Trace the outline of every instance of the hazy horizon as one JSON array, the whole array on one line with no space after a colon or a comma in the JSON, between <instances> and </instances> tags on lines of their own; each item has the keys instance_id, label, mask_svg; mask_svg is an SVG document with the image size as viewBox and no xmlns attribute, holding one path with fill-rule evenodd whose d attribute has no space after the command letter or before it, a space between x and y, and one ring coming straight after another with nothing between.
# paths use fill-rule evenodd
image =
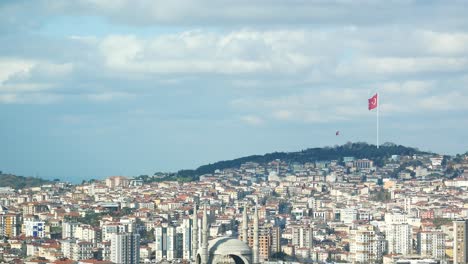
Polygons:
<instances>
[{"instance_id":1,"label":"hazy horizon","mask_svg":"<svg viewBox=\"0 0 468 264\"><path fill-rule=\"evenodd\" d=\"M80 183L84 180L89 180L93 179L98 180L102 180L110 176L121 176L134 177L142 175L153 175L158 172L168 173L172 173L176 172L180 170L189 169L196 169L200 166L209 164L214 163L219 161L230 160L244 157L254 155L262 155L275 152L294 152L304 150L310 148L324 148L329 147L342 146L343 144L339 145L329 146L319 146L313 147L313 146L306 148L294 150L277 151L273 151L262 153L254 153L248 154L241 156L211 161L201 164L196 165L190 168L175 168L171 170L161 170L155 169L146 173L132 174L113 174L97 175L93 177L87 177L77 176L70 178L55 177L51 177L46 175L40 175L37 173L34 175L20 175L14 172L10 172L2 171L2 173L18 175L18 176L35 177L51 180L58 179L64 180L68 181L72 183ZM440 153L434 152L430 150L417 148L421 151L425 151L443 155L449 155L453 156L457 154L464 154L467 152L451 154L447 153ZM365 142L347 142L344 144L351 143L365 143L376 147L376 144ZM402 145L394 142L385 142L382 144L390 143L398 145ZM404 146L407 147L413 147L411 146Z\"/></svg>"}]
</instances>

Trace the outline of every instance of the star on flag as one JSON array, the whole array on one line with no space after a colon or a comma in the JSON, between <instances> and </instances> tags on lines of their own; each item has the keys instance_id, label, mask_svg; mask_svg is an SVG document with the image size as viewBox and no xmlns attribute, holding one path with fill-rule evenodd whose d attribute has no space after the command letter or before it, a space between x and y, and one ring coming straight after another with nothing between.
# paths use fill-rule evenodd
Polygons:
<instances>
[{"instance_id":1,"label":"star on flag","mask_svg":"<svg viewBox=\"0 0 468 264\"><path fill-rule=\"evenodd\" d=\"M368 109L371 110L372 110L378 107L378 95L377 93L369 99L368 100Z\"/></svg>"}]
</instances>

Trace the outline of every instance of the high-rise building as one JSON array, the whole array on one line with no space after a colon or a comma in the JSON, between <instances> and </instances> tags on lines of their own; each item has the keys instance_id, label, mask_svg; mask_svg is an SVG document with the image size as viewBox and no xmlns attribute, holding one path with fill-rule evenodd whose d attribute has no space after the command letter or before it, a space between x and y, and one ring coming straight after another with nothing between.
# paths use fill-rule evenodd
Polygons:
<instances>
[{"instance_id":1,"label":"high-rise building","mask_svg":"<svg viewBox=\"0 0 468 264\"><path fill-rule=\"evenodd\" d=\"M238 239L243 241L249 245L252 249L256 248L256 252L258 261L261 262L269 259L271 254L273 239L272 227L265 225L259 225L257 209L255 207L255 211L252 225L248 225L247 209L244 207L242 224L239 231L239 235Z\"/></svg>"},{"instance_id":2,"label":"high-rise building","mask_svg":"<svg viewBox=\"0 0 468 264\"><path fill-rule=\"evenodd\" d=\"M179 244L178 242L178 246L182 251L182 258L188 260L192 259L192 236L193 220L189 218L184 218L181 226L177 227L178 239L182 239L182 240Z\"/></svg>"},{"instance_id":3,"label":"high-rise building","mask_svg":"<svg viewBox=\"0 0 468 264\"><path fill-rule=\"evenodd\" d=\"M273 254L281 252L281 234L280 227L278 226L273 226L271 229L271 254Z\"/></svg>"},{"instance_id":4,"label":"high-rise building","mask_svg":"<svg viewBox=\"0 0 468 264\"><path fill-rule=\"evenodd\" d=\"M359 226L358 229L350 231L350 256L354 264L355 263L373 263L382 260L383 254L385 250L385 240L382 234L376 231L374 226L369 225L364 226Z\"/></svg>"},{"instance_id":5,"label":"high-rise building","mask_svg":"<svg viewBox=\"0 0 468 264\"><path fill-rule=\"evenodd\" d=\"M127 228L130 226L119 223L111 222L113 223L107 223L103 225L101 229L102 235L101 233L102 239L102 241L110 241L113 235L115 234L126 233L130 233L129 229Z\"/></svg>"},{"instance_id":6,"label":"high-rise building","mask_svg":"<svg viewBox=\"0 0 468 264\"><path fill-rule=\"evenodd\" d=\"M453 223L454 240L453 247L453 263L456 264L464 264L468 263L468 234L467 230L468 226L468 220L455 220Z\"/></svg>"},{"instance_id":7,"label":"high-rise building","mask_svg":"<svg viewBox=\"0 0 468 264\"><path fill-rule=\"evenodd\" d=\"M20 214L12 213L8 213L6 214L0 215L0 235L11 238L19 235L21 230L21 218Z\"/></svg>"},{"instance_id":8,"label":"high-rise building","mask_svg":"<svg viewBox=\"0 0 468 264\"><path fill-rule=\"evenodd\" d=\"M259 261L262 262L269 259L272 253L271 248L272 250L273 238L272 228L267 226L263 225L259 227L258 232L258 249ZM247 242L246 242L252 249L254 246L254 234L253 225L248 226L250 227L248 231ZM244 241L244 237L243 233L238 233L240 234L238 238L240 240Z\"/></svg>"},{"instance_id":9,"label":"high-rise building","mask_svg":"<svg viewBox=\"0 0 468 264\"><path fill-rule=\"evenodd\" d=\"M46 236L45 233L45 222L43 221L38 220L34 219L29 219L25 221L24 222L23 226L24 228L24 232L27 237L35 237L42 238Z\"/></svg>"},{"instance_id":10,"label":"high-rise building","mask_svg":"<svg viewBox=\"0 0 468 264\"><path fill-rule=\"evenodd\" d=\"M412 253L412 229L411 225L407 224L391 224L387 226L386 233L386 239L388 243L388 253L393 253L397 254L408 255Z\"/></svg>"},{"instance_id":11,"label":"high-rise building","mask_svg":"<svg viewBox=\"0 0 468 264\"><path fill-rule=\"evenodd\" d=\"M71 238L75 238L75 233L76 229L79 225L79 223L75 222L63 222L62 225L62 238L64 239Z\"/></svg>"},{"instance_id":12,"label":"high-rise building","mask_svg":"<svg viewBox=\"0 0 468 264\"><path fill-rule=\"evenodd\" d=\"M61 245L61 251L64 257L72 259L73 253L73 247L76 242L76 239L66 239L68 240L64 240L60 241Z\"/></svg>"},{"instance_id":13,"label":"high-rise building","mask_svg":"<svg viewBox=\"0 0 468 264\"><path fill-rule=\"evenodd\" d=\"M93 258L93 243L84 241L80 241L76 239L69 239L65 240L61 240L61 250L64 257L74 260L78 261L79 260L84 260Z\"/></svg>"},{"instance_id":14,"label":"high-rise building","mask_svg":"<svg viewBox=\"0 0 468 264\"><path fill-rule=\"evenodd\" d=\"M80 225L79 225L75 228L74 237L80 240L85 241L96 243L101 241L101 231L99 228L95 228L89 225L86 225L82 224Z\"/></svg>"},{"instance_id":15,"label":"high-rise building","mask_svg":"<svg viewBox=\"0 0 468 264\"><path fill-rule=\"evenodd\" d=\"M117 264L138 264L140 260L139 251L140 253L140 235L131 233L121 233L119 234L113 234L111 238L111 261Z\"/></svg>"},{"instance_id":16,"label":"high-rise building","mask_svg":"<svg viewBox=\"0 0 468 264\"><path fill-rule=\"evenodd\" d=\"M166 253L167 259L172 260L172 259L181 258L182 256L182 252L178 252L178 247L177 243L178 241L177 236L176 227L174 227L168 226L166 230Z\"/></svg>"},{"instance_id":17,"label":"high-rise building","mask_svg":"<svg viewBox=\"0 0 468 264\"><path fill-rule=\"evenodd\" d=\"M77 260L85 260L93 258L93 243L91 242L83 241L79 241L74 245L75 249L74 250L72 259Z\"/></svg>"},{"instance_id":18,"label":"high-rise building","mask_svg":"<svg viewBox=\"0 0 468 264\"><path fill-rule=\"evenodd\" d=\"M312 227L308 225L303 225L305 226L293 226L292 229L292 243L295 247L304 248L310 248L310 250L313 246L313 229Z\"/></svg>"},{"instance_id":19,"label":"high-rise building","mask_svg":"<svg viewBox=\"0 0 468 264\"><path fill-rule=\"evenodd\" d=\"M418 254L425 257L430 257L439 260L443 260L445 257L445 234L441 231L422 231L418 233L417 240L417 246Z\"/></svg>"},{"instance_id":20,"label":"high-rise building","mask_svg":"<svg viewBox=\"0 0 468 264\"><path fill-rule=\"evenodd\" d=\"M154 231L155 239L155 259L158 261L162 260L166 258L167 258L167 230L172 228L174 227L162 226L157 226Z\"/></svg>"},{"instance_id":21,"label":"high-rise building","mask_svg":"<svg viewBox=\"0 0 468 264\"><path fill-rule=\"evenodd\" d=\"M169 260L180 259L184 258L184 233L182 232L184 228L165 225L166 226L157 226L155 229L155 245L156 249L155 256L157 261L165 260ZM186 245L186 250L188 246L190 250L190 245ZM190 255L189 257L186 259L190 259ZM189 233L191 231L186 231Z\"/></svg>"}]
</instances>

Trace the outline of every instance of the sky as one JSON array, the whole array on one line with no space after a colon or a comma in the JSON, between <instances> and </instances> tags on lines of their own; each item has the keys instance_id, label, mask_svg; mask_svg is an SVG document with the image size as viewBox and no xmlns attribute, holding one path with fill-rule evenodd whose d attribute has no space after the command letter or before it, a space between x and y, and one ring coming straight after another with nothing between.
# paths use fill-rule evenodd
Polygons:
<instances>
[{"instance_id":1,"label":"sky","mask_svg":"<svg viewBox=\"0 0 468 264\"><path fill-rule=\"evenodd\" d=\"M445 154L463 153L468 151L468 18L468 6L465 0L287 0L166 0L0 0L0 171L19 175L78 180L119 175L134 176L156 172L195 168L204 164L250 155L279 151L296 151L312 147L341 145L349 141L376 143L376 110L368 111L367 99L379 92L380 142L391 142Z\"/></svg>"}]
</instances>

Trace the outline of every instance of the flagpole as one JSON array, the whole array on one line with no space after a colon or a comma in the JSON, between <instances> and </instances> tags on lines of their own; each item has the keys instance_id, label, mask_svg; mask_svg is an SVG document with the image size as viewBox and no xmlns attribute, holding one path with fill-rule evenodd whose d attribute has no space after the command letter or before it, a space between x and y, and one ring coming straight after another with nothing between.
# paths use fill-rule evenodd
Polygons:
<instances>
[{"instance_id":1,"label":"flagpole","mask_svg":"<svg viewBox=\"0 0 468 264\"><path fill-rule=\"evenodd\" d=\"M377 119L377 126L376 126L377 128L376 133L377 145L376 145L378 150L379 146L379 119L380 99L380 95L377 91L377 115L376 113Z\"/></svg>"}]
</instances>

